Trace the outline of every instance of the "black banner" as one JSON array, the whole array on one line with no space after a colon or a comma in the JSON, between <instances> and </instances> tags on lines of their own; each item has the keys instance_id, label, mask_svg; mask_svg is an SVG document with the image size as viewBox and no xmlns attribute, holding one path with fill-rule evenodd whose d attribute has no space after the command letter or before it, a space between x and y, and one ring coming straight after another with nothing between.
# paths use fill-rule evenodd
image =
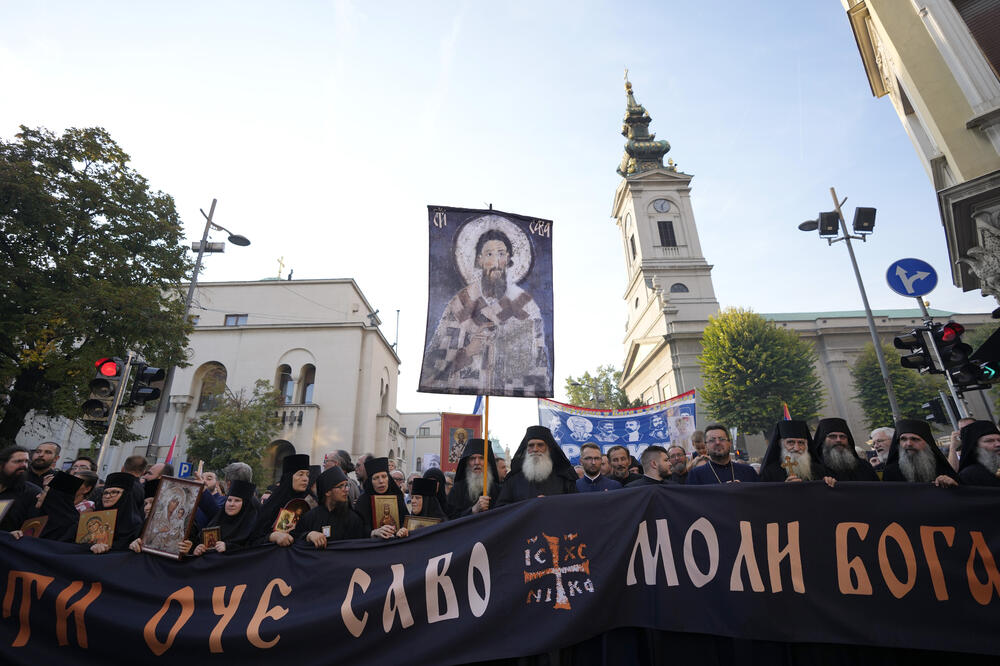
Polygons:
<instances>
[{"instance_id":1,"label":"black banner","mask_svg":"<svg viewBox=\"0 0 1000 666\"><path fill-rule=\"evenodd\" d=\"M994 635L1000 602L1000 580L995 557L1000 550L999 493L989 490L908 485L802 483L798 484L743 484L709 487L653 487L537 499L426 529L400 541L336 543L327 549L262 547L234 554L212 554L180 562L132 552L95 555L79 546L0 534L2 618L0 622L0 653L8 663L117 663L128 660L189 664L215 659L241 663L364 663L458 663L542 653L624 626L781 642L815 642L1000 654Z\"/></svg>"}]
</instances>

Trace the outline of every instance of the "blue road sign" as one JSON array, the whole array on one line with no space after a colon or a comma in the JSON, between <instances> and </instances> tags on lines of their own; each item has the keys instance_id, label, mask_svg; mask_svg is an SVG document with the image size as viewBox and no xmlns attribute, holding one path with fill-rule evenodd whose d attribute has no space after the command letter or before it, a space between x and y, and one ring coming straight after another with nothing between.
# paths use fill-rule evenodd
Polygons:
<instances>
[{"instance_id":1,"label":"blue road sign","mask_svg":"<svg viewBox=\"0 0 1000 666\"><path fill-rule=\"evenodd\" d=\"M192 470L192 464L189 462L182 462L178 464L177 476L180 478L187 478L191 476Z\"/></svg>"},{"instance_id":2,"label":"blue road sign","mask_svg":"<svg viewBox=\"0 0 1000 666\"><path fill-rule=\"evenodd\" d=\"M936 287L938 278L935 270L930 264L922 260L914 258L904 258L891 263L886 274L888 286L895 292L903 296L914 297L921 297L927 295Z\"/></svg>"}]
</instances>

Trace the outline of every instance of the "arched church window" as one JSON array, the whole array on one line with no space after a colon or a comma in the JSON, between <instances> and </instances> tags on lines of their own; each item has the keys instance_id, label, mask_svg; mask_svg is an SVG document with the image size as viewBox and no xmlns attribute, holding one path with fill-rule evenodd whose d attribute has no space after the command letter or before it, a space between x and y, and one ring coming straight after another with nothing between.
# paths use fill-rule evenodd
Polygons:
<instances>
[{"instance_id":1,"label":"arched church window","mask_svg":"<svg viewBox=\"0 0 1000 666\"><path fill-rule=\"evenodd\" d=\"M676 236L672 220L662 220L657 222L659 236L660 242L660 246L667 247L677 247L677 242Z\"/></svg>"},{"instance_id":2,"label":"arched church window","mask_svg":"<svg viewBox=\"0 0 1000 666\"><path fill-rule=\"evenodd\" d=\"M310 364L306 364L301 371L301 380L302 386L301 390L302 394L300 404L313 404L313 390L315 382L315 374L316 370L314 365Z\"/></svg>"},{"instance_id":3,"label":"arched church window","mask_svg":"<svg viewBox=\"0 0 1000 666\"><path fill-rule=\"evenodd\" d=\"M674 283L670 288L670 293L688 293L689 291L688 287L682 283Z\"/></svg>"},{"instance_id":4,"label":"arched church window","mask_svg":"<svg viewBox=\"0 0 1000 666\"><path fill-rule=\"evenodd\" d=\"M208 411L214 409L218 401L219 397L226 390L227 373L226 369L220 365L213 365L206 372L203 378L198 403L198 411Z\"/></svg>"},{"instance_id":5,"label":"arched church window","mask_svg":"<svg viewBox=\"0 0 1000 666\"><path fill-rule=\"evenodd\" d=\"M630 237L630 242L631 254L633 261L637 256L637 252L634 235Z\"/></svg>"},{"instance_id":6,"label":"arched church window","mask_svg":"<svg viewBox=\"0 0 1000 666\"><path fill-rule=\"evenodd\" d=\"M287 365L281 365L278 369L278 378L277 385L283 404L292 404L294 399L294 382L291 375L291 368Z\"/></svg>"}]
</instances>

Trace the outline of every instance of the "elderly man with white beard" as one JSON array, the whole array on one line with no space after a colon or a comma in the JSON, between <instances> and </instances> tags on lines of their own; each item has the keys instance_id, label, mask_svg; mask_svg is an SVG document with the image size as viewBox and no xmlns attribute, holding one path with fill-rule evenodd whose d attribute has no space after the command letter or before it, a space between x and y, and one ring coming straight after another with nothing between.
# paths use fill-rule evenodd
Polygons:
<instances>
[{"instance_id":1,"label":"elderly man with white beard","mask_svg":"<svg viewBox=\"0 0 1000 666\"><path fill-rule=\"evenodd\" d=\"M797 420L783 420L777 422L773 428L769 446L762 460L759 480L766 482L792 482L818 480L822 479L832 486L835 482L819 459L806 422Z\"/></svg>"},{"instance_id":2,"label":"elderly man with white beard","mask_svg":"<svg viewBox=\"0 0 1000 666\"><path fill-rule=\"evenodd\" d=\"M574 468L554 439L550 430L543 426L529 426L520 445L512 459L511 469L503 484L497 505L501 506L540 496L573 493L577 492L576 482L578 477Z\"/></svg>"},{"instance_id":3,"label":"elderly man with white beard","mask_svg":"<svg viewBox=\"0 0 1000 666\"><path fill-rule=\"evenodd\" d=\"M874 468L858 456L854 439L845 420L840 418L827 418L819 421L814 438L817 457L832 478L838 481L849 481L876 482L880 480Z\"/></svg>"},{"instance_id":4,"label":"elderly man with white beard","mask_svg":"<svg viewBox=\"0 0 1000 666\"><path fill-rule=\"evenodd\" d=\"M456 469L454 483L447 499L449 520L485 511L495 505L500 491L499 476L493 451L489 449L488 472L488 492L483 495L484 439L474 438L467 442Z\"/></svg>"},{"instance_id":5,"label":"elderly man with white beard","mask_svg":"<svg viewBox=\"0 0 1000 666\"><path fill-rule=\"evenodd\" d=\"M976 420L962 428L960 432L961 444L961 453L959 469L959 475L963 485L994 487L1000 487L1000 430L990 421Z\"/></svg>"},{"instance_id":6,"label":"elderly man with white beard","mask_svg":"<svg viewBox=\"0 0 1000 666\"><path fill-rule=\"evenodd\" d=\"M888 482L932 483L937 486L943 487L954 486L958 484L957 474L952 468L943 452L936 445L929 424L922 420L898 420L882 479Z\"/></svg>"}]
</instances>

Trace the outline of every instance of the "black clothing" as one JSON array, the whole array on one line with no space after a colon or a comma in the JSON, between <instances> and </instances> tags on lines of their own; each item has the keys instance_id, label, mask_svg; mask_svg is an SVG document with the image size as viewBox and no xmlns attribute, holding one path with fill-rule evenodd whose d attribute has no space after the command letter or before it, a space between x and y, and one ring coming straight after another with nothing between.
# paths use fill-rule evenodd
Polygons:
<instances>
[{"instance_id":1,"label":"black clothing","mask_svg":"<svg viewBox=\"0 0 1000 666\"><path fill-rule=\"evenodd\" d=\"M631 488L654 485L671 485L675 483L672 479L667 479L658 481L646 475L644 475L629 483L626 487Z\"/></svg>"},{"instance_id":2,"label":"black clothing","mask_svg":"<svg viewBox=\"0 0 1000 666\"><path fill-rule=\"evenodd\" d=\"M445 474L438 468L434 467L425 471L423 475L423 479L433 479L437 484L437 489L435 495L439 505L444 514L448 515L450 511L448 496L446 490L447 484Z\"/></svg>"},{"instance_id":3,"label":"black clothing","mask_svg":"<svg viewBox=\"0 0 1000 666\"><path fill-rule=\"evenodd\" d=\"M104 504L103 494L95 504L95 511L100 511L113 509L117 510L113 541L110 550L119 551L127 550L132 541L140 536L143 524L142 513L137 511L132 497L134 476L129 473L110 473L106 479L105 488L118 488L122 489L122 494L114 504L109 506Z\"/></svg>"},{"instance_id":4,"label":"black clothing","mask_svg":"<svg viewBox=\"0 0 1000 666\"><path fill-rule=\"evenodd\" d=\"M258 506L255 501L255 488L251 483L237 479L230 484L229 494L225 497L221 507L208 522L205 527L220 527L219 541L225 542L226 553L234 552L250 545L252 534L258 519ZM239 497L243 502L240 512L234 516L229 516L225 511L225 504L229 496Z\"/></svg>"},{"instance_id":5,"label":"black clothing","mask_svg":"<svg viewBox=\"0 0 1000 666\"><path fill-rule=\"evenodd\" d=\"M51 480L44 500L41 507L41 512L49 518L38 537L63 541L74 541L80 513L76 510L74 501L77 491L83 483L83 479L72 476L59 470Z\"/></svg>"},{"instance_id":6,"label":"black clothing","mask_svg":"<svg viewBox=\"0 0 1000 666\"><path fill-rule=\"evenodd\" d=\"M323 533L325 527L329 527L329 535L325 535L328 542L349 539L360 539L365 538L370 534L370 530L366 532L361 517L345 503L335 506L332 511L327 509L325 503L313 508L300 520L293 531L292 536L299 540L305 540L306 536L312 531Z\"/></svg>"},{"instance_id":7,"label":"black clothing","mask_svg":"<svg viewBox=\"0 0 1000 666\"><path fill-rule=\"evenodd\" d=\"M449 518L453 519L471 514L473 506L478 502L478 498L470 498L467 480L468 470L468 459L473 455L477 454L482 455L484 447L484 440L475 438L468 441L457 465L454 483L446 502L447 508L443 507L447 513ZM488 462L489 476L491 480L489 488L490 506L495 508L500 492L499 476L492 448L488 452Z\"/></svg>"},{"instance_id":8,"label":"black clothing","mask_svg":"<svg viewBox=\"0 0 1000 666\"><path fill-rule=\"evenodd\" d=\"M261 505L256 524L250 538L251 543L267 543L278 515L288 502L294 499L303 499L310 494L308 488L302 492L294 491L292 478L297 471L309 469L309 456L302 454L288 455L283 462L282 475L278 485L265 503Z\"/></svg>"},{"instance_id":9,"label":"black clothing","mask_svg":"<svg viewBox=\"0 0 1000 666\"><path fill-rule=\"evenodd\" d=\"M577 492L576 483L578 476L575 469L553 437L550 430L543 426L529 426L517 450L512 458L510 472L504 481L497 502L497 507L542 495L568 494ZM525 477L522 469L527 452L528 441L537 439L546 442L552 463L552 471L548 478L540 482L529 482Z\"/></svg>"},{"instance_id":10,"label":"black clothing","mask_svg":"<svg viewBox=\"0 0 1000 666\"><path fill-rule=\"evenodd\" d=\"M55 467L51 467L42 474L40 475L36 474L30 464L29 465L25 473L25 482L36 486L40 488L45 488L44 480L47 475L51 474L55 471Z\"/></svg>"},{"instance_id":11,"label":"black clothing","mask_svg":"<svg viewBox=\"0 0 1000 666\"><path fill-rule=\"evenodd\" d=\"M857 453L855 440L845 420L838 418L827 418L819 421L814 438L817 458L819 462L824 463L825 450L824 446L827 436L837 432L844 433L848 440L847 449L852 455L855 462L854 466L846 470L838 471L826 466L826 474L838 481L847 481L876 482L880 480L876 471L867 460L861 458Z\"/></svg>"},{"instance_id":12,"label":"black clothing","mask_svg":"<svg viewBox=\"0 0 1000 666\"><path fill-rule=\"evenodd\" d=\"M782 440L789 438L805 439L807 443L807 451L811 459L812 479L820 479L827 474L821 463L814 440L810 434L806 422L797 420L783 420L777 422L771 432L768 446L762 459L759 475L759 481L766 482L784 482L788 475L782 465L787 453L782 444Z\"/></svg>"},{"instance_id":13,"label":"black clothing","mask_svg":"<svg viewBox=\"0 0 1000 666\"><path fill-rule=\"evenodd\" d=\"M913 434L922 438L934 456L936 465L935 472L935 477L943 475L948 476L957 482L959 478L944 454L937 445L928 423L919 420L903 419L895 423L895 430L883 474L883 481L894 482L909 482L903 474L899 466L900 444L900 437L904 434Z\"/></svg>"},{"instance_id":14,"label":"black clothing","mask_svg":"<svg viewBox=\"0 0 1000 666\"><path fill-rule=\"evenodd\" d=\"M764 482L784 482L787 478L787 471L778 464L774 464L767 467L761 467L759 477L759 481ZM821 480L826 476L832 476L825 466L813 459L811 465L812 480Z\"/></svg>"},{"instance_id":15,"label":"black clothing","mask_svg":"<svg viewBox=\"0 0 1000 666\"><path fill-rule=\"evenodd\" d=\"M1000 487L1000 477L997 477L996 473L992 473L979 463L975 463L962 466L959 472L960 480L964 485L994 487Z\"/></svg>"},{"instance_id":16,"label":"black clothing","mask_svg":"<svg viewBox=\"0 0 1000 666\"><path fill-rule=\"evenodd\" d=\"M372 497L378 495L392 495L396 497L399 522L395 529L402 528L408 512L403 493L396 482L389 476L388 481L388 487L384 493L377 493L372 482L372 477L379 472L384 472L388 475L387 458L371 459L365 462L366 471L372 472L365 479L362 495L359 498L354 510L361 517L364 528L364 536L370 536L372 531L379 526L373 524L379 521L373 521L373 508ZM375 466L369 466L371 462L375 462Z\"/></svg>"},{"instance_id":17,"label":"black clothing","mask_svg":"<svg viewBox=\"0 0 1000 666\"><path fill-rule=\"evenodd\" d=\"M641 475L630 472L626 478L621 479L613 475L609 475L608 478L618 482L624 487L629 485L642 478L645 475Z\"/></svg>"},{"instance_id":18,"label":"black clothing","mask_svg":"<svg viewBox=\"0 0 1000 666\"><path fill-rule=\"evenodd\" d=\"M23 475L0 493L0 500L15 500L0 522L0 531L11 531L18 530L26 519L33 517L38 514L35 505L38 495L43 491L40 487L25 481Z\"/></svg>"},{"instance_id":19,"label":"black clothing","mask_svg":"<svg viewBox=\"0 0 1000 666\"><path fill-rule=\"evenodd\" d=\"M412 510L413 497L417 496L421 497L422 505L419 513L411 511L412 515L416 515L427 517L440 518L442 521L447 520L447 516L441 507L436 495L437 491L437 482L432 478L417 478L412 481L411 488L411 508Z\"/></svg>"}]
</instances>

